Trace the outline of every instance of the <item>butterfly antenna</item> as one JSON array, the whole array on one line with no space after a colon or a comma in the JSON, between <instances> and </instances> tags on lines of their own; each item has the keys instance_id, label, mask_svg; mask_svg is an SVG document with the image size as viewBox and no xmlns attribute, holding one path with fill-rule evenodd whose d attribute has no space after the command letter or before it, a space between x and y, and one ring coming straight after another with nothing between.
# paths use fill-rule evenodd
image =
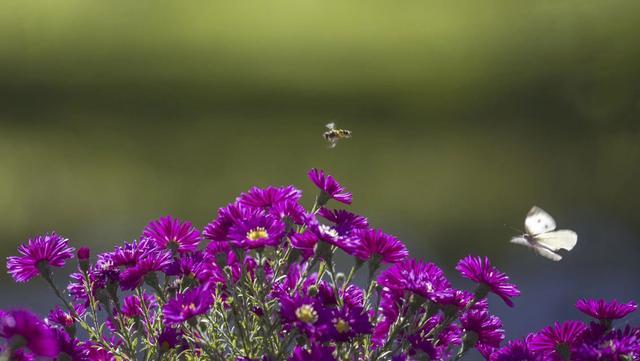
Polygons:
<instances>
[{"instance_id":1,"label":"butterfly antenna","mask_svg":"<svg viewBox=\"0 0 640 361\"><path fill-rule=\"evenodd\" d=\"M506 224L503 225L503 226L512 230L520 234L524 234L524 231L521 230L510 225Z\"/></svg>"}]
</instances>

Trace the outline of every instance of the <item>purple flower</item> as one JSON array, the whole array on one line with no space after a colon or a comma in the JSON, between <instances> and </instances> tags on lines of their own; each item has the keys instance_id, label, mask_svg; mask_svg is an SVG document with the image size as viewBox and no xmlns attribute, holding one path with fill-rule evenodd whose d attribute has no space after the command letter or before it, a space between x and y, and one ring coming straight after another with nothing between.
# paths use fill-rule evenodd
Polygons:
<instances>
[{"instance_id":1,"label":"purple flower","mask_svg":"<svg viewBox=\"0 0 640 361\"><path fill-rule=\"evenodd\" d=\"M155 298L151 295L147 293L143 293L143 297L145 304L143 308L140 298L136 295L130 295L125 297L122 304L121 309L121 313L125 316L131 318L135 318L144 316L144 309L151 310L155 309L157 306Z\"/></svg>"},{"instance_id":2,"label":"purple flower","mask_svg":"<svg viewBox=\"0 0 640 361\"><path fill-rule=\"evenodd\" d=\"M203 254L202 252L197 252L195 253L181 256L181 257L173 262L165 271L167 275L178 276L184 277L193 280L197 280L200 284L204 284L208 282L224 283L225 281L224 275L221 269L217 265L211 256Z\"/></svg>"},{"instance_id":3,"label":"purple flower","mask_svg":"<svg viewBox=\"0 0 640 361\"><path fill-rule=\"evenodd\" d=\"M434 264L410 259L395 264L386 270L382 272L378 278L378 284L386 288L395 295L402 295L406 290L430 300L435 300L438 294L451 289L451 285L444 275L443 271Z\"/></svg>"},{"instance_id":4,"label":"purple flower","mask_svg":"<svg viewBox=\"0 0 640 361\"><path fill-rule=\"evenodd\" d=\"M490 361L543 361L543 357L539 354L535 354L529 350L527 343L521 340L508 341L510 342L508 344L497 350L491 355Z\"/></svg>"},{"instance_id":5,"label":"purple flower","mask_svg":"<svg viewBox=\"0 0 640 361\"><path fill-rule=\"evenodd\" d=\"M330 175L325 175L322 170L313 168L308 173L309 178L321 191L321 198L325 199L319 199L319 204L324 205L330 198L345 204L352 204L352 194L348 192Z\"/></svg>"},{"instance_id":6,"label":"purple flower","mask_svg":"<svg viewBox=\"0 0 640 361\"><path fill-rule=\"evenodd\" d=\"M23 256L13 256L7 258L7 265L8 271L16 282L26 282L52 267L62 267L66 260L73 257L74 248L68 246L68 240L59 236L54 232L42 236L38 236L29 240L27 244L22 245L17 249Z\"/></svg>"},{"instance_id":7,"label":"purple flower","mask_svg":"<svg viewBox=\"0 0 640 361\"><path fill-rule=\"evenodd\" d=\"M520 295L520 291L512 284L508 282L509 278L504 274L490 264L488 257L481 258L481 257L468 256L458 262L456 268L463 277L485 286L490 291L502 298L508 306L513 307L513 303L509 298ZM485 298L482 294L480 298Z\"/></svg>"},{"instance_id":8,"label":"purple flower","mask_svg":"<svg viewBox=\"0 0 640 361\"><path fill-rule=\"evenodd\" d=\"M125 269L120 275L120 285L123 290L132 290L142 285L143 282L146 276L158 271L162 270L168 266L171 262L172 258L171 254L165 251L153 251L145 255L135 266Z\"/></svg>"},{"instance_id":9,"label":"purple flower","mask_svg":"<svg viewBox=\"0 0 640 361\"><path fill-rule=\"evenodd\" d=\"M427 321L424 327L413 335L409 335L408 338L411 343L413 351L414 350L418 349L427 354L433 360L443 360L449 358L452 346L462 344L462 332L460 328L457 324L451 324L443 329L438 336L437 342L435 346L432 337L427 338L426 335L432 330L444 321L444 316L442 313L438 313L427 320ZM424 312L424 310L420 310L420 312Z\"/></svg>"},{"instance_id":10,"label":"purple flower","mask_svg":"<svg viewBox=\"0 0 640 361\"><path fill-rule=\"evenodd\" d=\"M349 253L363 261L373 260L376 264L380 260L386 263L397 263L407 258L409 253L404 244L396 238L390 235L385 233L381 230L369 229L360 229L353 234L347 247Z\"/></svg>"},{"instance_id":11,"label":"purple flower","mask_svg":"<svg viewBox=\"0 0 640 361\"><path fill-rule=\"evenodd\" d=\"M501 342L504 338L504 331L502 328L502 324L499 318L488 313L488 311L480 310L469 310L460 317L460 321L463 328L467 335L465 336L473 341L471 345L478 347L483 345L492 348L499 347Z\"/></svg>"},{"instance_id":12,"label":"purple flower","mask_svg":"<svg viewBox=\"0 0 640 361\"><path fill-rule=\"evenodd\" d=\"M29 311L23 310L14 310L7 312L0 312L0 337L9 341L14 349L26 347L34 354L38 356L53 357L58 354L59 348L56 336L53 331L42 322L39 318Z\"/></svg>"},{"instance_id":13,"label":"purple flower","mask_svg":"<svg viewBox=\"0 0 640 361\"><path fill-rule=\"evenodd\" d=\"M577 301L576 306L580 311L596 319L603 320L611 320L623 318L637 309L637 305L635 302L631 301L627 303L618 303L615 299L609 302L602 299L598 300L589 299L589 300L582 299Z\"/></svg>"},{"instance_id":14,"label":"purple flower","mask_svg":"<svg viewBox=\"0 0 640 361\"><path fill-rule=\"evenodd\" d=\"M579 321L567 321L561 324L556 323L552 326L550 326L531 336L528 342L529 349L534 352L540 352L551 357L555 360L559 361L568 356L581 342L587 328L585 324Z\"/></svg>"},{"instance_id":15,"label":"purple flower","mask_svg":"<svg viewBox=\"0 0 640 361\"><path fill-rule=\"evenodd\" d=\"M320 331L326 324L328 317L327 310L319 303L317 299L307 296L297 294L293 296L284 295L279 298L280 304L280 314L285 331L295 327L309 336L313 336L319 333L324 333Z\"/></svg>"},{"instance_id":16,"label":"purple flower","mask_svg":"<svg viewBox=\"0 0 640 361\"><path fill-rule=\"evenodd\" d=\"M274 204L272 208L269 211L270 214L279 219L286 221L288 220L294 224L302 225L306 223L310 215L307 214L305 209L298 202L293 200L288 199L281 202Z\"/></svg>"},{"instance_id":17,"label":"purple flower","mask_svg":"<svg viewBox=\"0 0 640 361\"><path fill-rule=\"evenodd\" d=\"M330 325L329 332L324 334L330 340L341 342L345 342L360 334L370 334L372 331L372 327L368 315L362 307L350 307L345 305L343 308L332 310L328 324Z\"/></svg>"},{"instance_id":18,"label":"purple flower","mask_svg":"<svg viewBox=\"0 0 640 361\"><path fill-rule=\"evenodd\" d=\"M305 261L310 258L314 255L316 245L318 241L317 235L313 232L307 229L304 233L293 233L290 237L291 246L295 249L299 251Z\"/></svg>"},{"instance_id":19,"label":"purple flower","mask_svg":"<svg viewBox=\"0 0 640 361\"><path fill-rule=\"evenodd\" d=\"M139 241L134 240L132 243L124 243L124 246L116 246L113 252L105 253L98 255L98 259L96 265L99 269L111 269L123 266L127 267L136 265L139 260L151 250L155 249L155 245L149 239L143 239Z\"/></svg>"},{"instance_id":20,"label":"purple flower","mask_svg":"<svg viewBox=\"0 0 640 361\"><path fill-rule=\"evenodd\" d=\"M177 295L166 303L163 308L163 312L165 323L168 325L175 325L191 319L196 316L208 312L213 302L213 296L208 287L198 287Z\"/></svg>"},{"instance_id":21,"label":"purple flower","mask_svg":"<svg viewBox=\"0 0 640 361\"><path fill-rule=\"evenodd\" d=\"M157 342L157 346L161 353L166 352L174 348L182 343L182 335L180 331L173 327L165 327L162 331L158 337Z\"/></svg>"},{"instance_id":22,"label":"purple flower","mask_svg":"<svg viewBox=\"0 0 640 361\"><path fill-rule=\"evenodd\" d=\"M373 331L372 338L373 345L377 347L382 346L388 338L391 325L400 317L398 304L395 297L391 293L383 291L380 297L379 313L378 318Z\"/></svg>"},{"instance_id":23,"label":"purple flower","mask_svg":"<svg viewBox=\"0 0 640 361\"><path fill-rule=\"evenodd\" d=\"M35 356L31 353L23 349L18 349L13 352L10 359L12 361L33 361L35 360ZM1 348L0 351L2 351Z\"/></svg>"},{"instance_id":24,"label":"purple flower","mask_svg":"<svg viewBox=\"0 0 640 361\"><path fill-rule=\"evenodd\" d=\"M334 348L332 347L324 346L316 344L313 344L310 349L306 349L300 346L296 346L291 357L287 361L337 361L333 356Z\"/></svg>"},{"instance_id":25,"label":"purple flower","mask_svg":"<svg viewBox=\"0 0 640 361\"><path fill-rule=\"evenodd\" d=\"M247 218L239 220L230 228L229 237L233 246L248 249L260 248L266 246L277 246L284 235L285 227L284 223L270 215L258 210L250 212Z\"/></svg>"},{"instance_id":26,"label":"purple flower","mask_svg":"<svg viewBox=\"0 0 640 361\"><path fill-rule=\"evenodd\" d=\"M277 187L270 186L265 188L252 187L247 193L244 193L238 198L238 202L246 206L257 208L270 208L277 204L288 200L296 202L302 197L302 192L294 187L293 186Z\"/></svg>"},{"instance_id":27,"label":"purple flower","mask_svg":"<svg viewBox=\"0 0 640 361\"><path fill-rule=\"evenodd\" d=\"M216 219L208 224L203 231L203 237L214 242L226 244L230 238L228 236L230 227L234 224L237 219L245 219L250 209L238 203L233 203L219 209Z\"/></svg>"},{"instance_id":28,"label":"purple flower","mask_svg":"<svg viewBox=\"0 0 640 361\"><path fill-rule=\"evenodd\" d=\"M63 310L57 305L47 316L46 323L51 324L56 324L65 328L69 328L75 325L75 321L72 315L68 312ZM84 315L86 311L86 307L81 304L75 304L73 306L76 313L80 316Z\"/></svg>"},{"instance_id":29,"label":"purple flower","mask_svg":"<svg viewBox=\"0 0 640 361\"><path fill-rule=\"evenodd\" d=\"M321 207L317 214L326 219L334 224L334 228L340 236L349 236L351 233L360 229L368 229L368 221L365 217L340 209L331 210Z\"/></svg>"},{"instance_id":30,"label":"purple flower","mask_svg":"<svg viewBox=\"0 0 640 361\"><path fill-rule=\"evenodd\" d=\"M70 336L67 332L60 329L53 329L59 348L59 352L57 360L69 360L76 361L85 360L85 351L81 344L79 340L75 338Z\"/></svg>"},{"instance_id":31,"label":"purple flower","mask_svg":"<svg viewBox=\"0 0 640 361\"><path fill-rule=\"evenodd\" d=\"M181 222L179 219L166 216L154 221L150 222L144 230L142 237L151 240L158 248L175 250L181 253L193 252L197 250L198 245L200 241L200 232L188 221Z\"/></svg>"},{"instance_id":32,"label":"purple flower","mask_svg":"<svg viewBox=\"0 0 640 361\"><path fill-rule=\"evenodd\" d=\"M572 360L580 361L603 360L636 360L640 359L640 330L627 326L623 329L613 330L607 333L603 333L601 338L597 340L591 341L587 339L571 353Z\"/></svg>"},{"instance_id":33,"label":"purple flower","mask_svg":"<svg viewBox=\"0 0 640 361\"><path fill-rule=\"evenodd\" d=\"M85 352L87 359L93 361L116 361L116 358L108 351L100 346L96 345L89 344L89 346L85 346Z\"/></svg>"}]
</instances>

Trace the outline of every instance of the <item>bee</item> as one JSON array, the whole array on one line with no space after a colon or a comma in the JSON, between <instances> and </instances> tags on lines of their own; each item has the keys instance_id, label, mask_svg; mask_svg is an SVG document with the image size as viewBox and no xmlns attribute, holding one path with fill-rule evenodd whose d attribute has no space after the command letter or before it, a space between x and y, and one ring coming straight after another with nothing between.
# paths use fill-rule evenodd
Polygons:
<instances>
[{"instance_id":1,"label":"bee","mask_svg":"<svg viewBox=\"0 0 640 361\"><path fill-rule=\"evenodd\" d=\"M336 128L335 123L332 122L326 125L327 131L323 133L323 137L329 144L329 148L334 148L339 140L344 139L351 138L352 132L349 130Z\"/></svg>"}]
</instances>

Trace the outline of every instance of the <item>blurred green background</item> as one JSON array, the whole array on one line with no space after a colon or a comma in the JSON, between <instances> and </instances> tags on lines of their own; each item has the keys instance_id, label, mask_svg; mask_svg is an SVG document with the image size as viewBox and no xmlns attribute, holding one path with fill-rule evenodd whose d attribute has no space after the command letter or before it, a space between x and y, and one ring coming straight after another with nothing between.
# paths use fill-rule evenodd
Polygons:
<instances>
[{"instance_id":1,"label":"blurred green background","mask_svg":"<svg viewBox=\"0 0 640 361\"><path fill-rule=\"evenodd\" d=\"M15 247L34 235L55 229L78 245L90 245L97 250L111 249L116 242L134 239L149 220L170 213L204 227L217 210L253 185L292 184L303 188L309 205L315 194L304 173L313 166L327 169L355 194L353 210L369 216L371 223L403 238L415 256L436 261L455 279L455 260L469 253L489 255L524 291L514 312L494 303L511 336L519 336L557 319L580 317L571 305L577 297L640 298L637 285L639 242L640 114L640 2L631 0L593 1L289 1L107 1L3 1L0 10L0 244L3 257L15 253ZM577 248L559 264L544 260L507 242L534 203L554 214L560 226L574 229L581 235ZM41 281L15 287L4 274L0 306L23 305L45 310L51 301ZM354 137L329 150L320 136L329 120L353 131Z\"/></svg>"}]
</instances>

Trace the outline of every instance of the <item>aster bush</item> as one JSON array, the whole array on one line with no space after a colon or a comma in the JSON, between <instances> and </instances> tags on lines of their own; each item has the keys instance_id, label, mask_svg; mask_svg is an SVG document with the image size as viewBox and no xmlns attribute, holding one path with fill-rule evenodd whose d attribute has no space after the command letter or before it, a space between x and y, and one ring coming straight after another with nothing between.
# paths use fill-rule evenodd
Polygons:
<instances>
[{"instance_id":1,"label":"aster bush","mask_svg":"<svg viewBox=\"0 0 640 361\"><path fill-rule=\"evenodd\" d=\"M544 360L640 360L640 329L629 326L614 329L613 322L636 310L636 303L598 300L579 300L576 307L594 320L590 323L571 321L554 324L521 340L505 341L501 319L489 312L487 295L492 292L510 306L520 290L485 257L467 256L455 266L461 276L473 282L474 290L455 289L436 264L412 258L401 240L370 225L366 217L330 206L352 204L352 195L330 175L313 168L308 177L320 189L310 210L302 207L302 192L293 186L253 188L217 211L217 215L201 232L189 222L169 216L150 222L142 231L139 239L115 247L112 251L97 255L92 263L89 248L73 249L66 239L54 233L35 237L17 249L21 255L7 258L8 271L16 282L26 282L41 276L57 297L58 303L44 319L25 309L0 310L0 360L196 360L263 361L458 360L474 348L489 361ZM53 272L72 258L76 251L77 267L64 291L54 282ZM340 270L334 259L337 252L353 256L353 267ZM354 282L358 273L367 283Z\"/></svg>"}]
</instances>

